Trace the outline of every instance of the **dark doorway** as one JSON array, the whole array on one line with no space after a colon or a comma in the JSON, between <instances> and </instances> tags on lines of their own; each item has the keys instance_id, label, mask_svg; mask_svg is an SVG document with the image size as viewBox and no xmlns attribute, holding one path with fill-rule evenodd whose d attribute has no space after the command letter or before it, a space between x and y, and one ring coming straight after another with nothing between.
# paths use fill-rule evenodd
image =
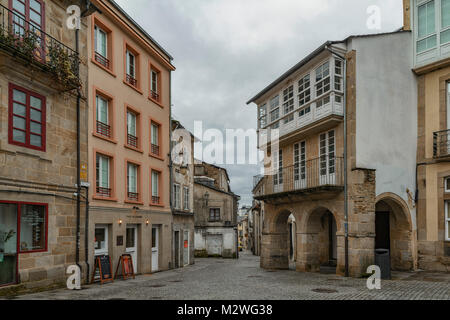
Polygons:
<instances>
[{"instance_id":1,"label":"dark doorway","mask_svg":"<svg viewBox=\"0 0 450 320\"><path fill-rule=\"evenodd\" d=\"M175 258L174 256L175 262L175 268L180 268L180 258L179 260L180 254L180 233L179 231L175 231L174 241L175 249Z\"/></svg>"},{"instance_id":2,"label":"dark doorway","mask_svg":"<svg viewBox=\"0 0 450 320\"><path fill-rule=\"evenodd\" d=\"M294 247L293 238L294 235L293 228L294 227L293 223L290 223L289 226L289 247L290 257L292 261L294 258Z\"/></svg>"},{"instance_id":3,"label":"dark doorway","mask_svg":"<svg viewBox=\"0 0 450 320\"><path fill-rule=\"evenodd\" d=\"M328 221L329 243L329 265L332 266L336 266L337 264L337 238L336 234L337 230L336 222L332 213L328 211Z\"/></svg>"},{"instance_id":4,"label":"dark doorway","mask_svg":"<svg viewBox=\"0 0 450 320\"><path fill-rule=\"evenodd\" d=\"M376 219L375 224L376 230L375 245L375 249L386 249L390 250L390 222L389 220L390 216L389 212L376 212Z\"/></svg>"}]
</instances>

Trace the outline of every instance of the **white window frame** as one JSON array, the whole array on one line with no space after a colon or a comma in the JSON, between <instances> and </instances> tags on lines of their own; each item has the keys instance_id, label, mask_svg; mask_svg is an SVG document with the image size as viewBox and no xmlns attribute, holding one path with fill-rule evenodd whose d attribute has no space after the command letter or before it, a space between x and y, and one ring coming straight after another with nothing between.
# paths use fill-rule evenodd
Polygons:
<instances>
[{"instance_id":1,"label":"white window frame","mask_svg":"<svg viewBox=\"0 0 450 320\"><path fill-rule=\"evenodd\" d=\"M189 187L184 186L183 189L183 206L184 210L190 210L190 191Z\"/></svg>"},{"instance_id":2,"label":"white window frame","mask_svg":"<svg viewBox=\"0 0 450 320\"><path fill-rule=\"evenodd\" d=\"M157 171L153 170L151 170L151 189L152 197L160 197L160 185L161 173ZM154 186L156 186L156 190L155 191ZM156 175L157 179L155 179L155 177ZM158 180L156 181L156 185L155 183L155 180Z\"/></svg>"},{"instance_id":3,"label":"white window frame","mask_svg":"<svg viewBox=\"0 0 450 320\"><path fill-rule=\"evenodd\" d=\"M95 52L108 59L108 33L106 32L98 26L96 24L94 28L95 40ZM100 52L98 47L99 45L100 37L99 39L99 34L100 34L102 33L104 34L105 44L105 53Z\"/></svg>"},{"instance_id":4,"label":"white window frame","mask_svg":"<svg viewBox=\"0 0 450 320\"><path fill-rule=\"evenodd\" d=\"M275 109L279 108L280 104L280 97L281 96L277 95L271 99L270 102L270 109L271 111Z\"/></svg>"},{"instance_id":5,"label":"white window frame","mask_svg":"<svg viewBox=\"0 0 450 320\"><path fill-rule=\"evenodd\" d=\"M97 154L97 157L99 157L99 176L98 178L99 184L97 187L103 188L110 189L111 171L111 158L100 154ZM103 171L103 163L101 160L101 158L107 159L108 167L108 171L107 169L108 175L107 182L105 187L101 172Z\"/></svg>"},{"instance_id":6,"label":"white window frame","mask_svg":"<svg viewBox=\"0 0 450 320\"><path fill-rule=\"evenodd\" d=\"M298 93L299 107L301 107L305 105L310 102L312 97L311 90L311 75L307 74L298 81Z\"/></svg>"},{"instance_id":7,"label":"white window frame","mask_svg":"<svg viewBox=\"0 0 450 320\"><path fill-rule=\"evenodd\" d=\"M138 193L138 184L139 166L133 163L127 163L127 191L130 193ZM131 179L131 177L130 173L132 172L131 170L132 168L135 172L135 181L134 186L130 183ZM134 188L134 189L132 188L133 186Z\"/></svg>"},{"instance_id":8,"label":"white window frame","mask_svg":"<svg viewBox=\"0 0 450 320\"><path fill-rule=\"evenodd\" d=\"M175 209L181 210L181 188L180 184L174 184L174 205Z\"/></svg>"},{"instance_id":9,"label":"white window frame","mask_svg":"<svg viewBox=\"0 0 450 320\"><path fill-rule=\"evenodd\" d=\"M136 56L130 51L128 50L127 49L126 54L127 73L130 77L136 78ZM133 62L132 66L133 66L131 69L131 61L130 57L133 57Z\"/></svg>"},{"instance_id":10,"label":"white window frame","mask_svg":"<svg viewBox=\"0 0 450 320\"><path fill-rule=\"evenodd\" d=\"M267 125L267 103L265 103L258 107L258 124L259 128L265 128Z\"/></svg>"},{"instance_id":11,"label":"white window frame","mask_svg":"<svg viewBox=\"0 0 450 320\"><path fill-rule=\"evenodd\" d=\"M102 229L105 231L105 239L104 244L105 242L105 248L97 249L94 248L95 253L94 254L95 256L104 255L108 255L109 249L109 238L108 229L109 229L108 225L95 225L95 229ZM95 230L94 231L94 236L95 234Z\"/></svg>"},{"instance_id":12,"label":"white window frame","mask_svg":"<svg viewBox=\"0 0 450 320\"><path fill-rule=\"evenodd\" d=\"M127 110L127 134L137 137L137 114L129 110ZM130 121L131 123L134 119L134 133L130 128Z\"/></svg>"},{"instance_id":13,"label":"white window frame","mask_svg":"<svg viewBox=\"0 0 450 320\"><path fill-rule=\"evenodd\" d=\"M159 79L158 72L152 69L151 70L150 75L151 91L157 94L158 94L159 83ZM157 87L155 88L154 89L154 84Z\"/></svg>"},{"instance_id":14,"label":"white window frame","mask_svg":"<svg viewBox=\"0 0 450 320\"><path fill-rule=\"evenodd\" d=\"M109 125L109 101L101 96L97 94L96 97L96 106L97 118L96 120L103 123L107 125ZM101 100L105 102L106 102L106 123L100 121L100 114L99 101Z\"/></svg>"},{"instance_id":15,"label":"white window frame","mask_svg":"<svg viewBox=\"0 0 450 320\"><path fill-rule=\"evenodd\" d=\"M284 89L283 92L283 114L286 115L293 111L294 111L295 108L294 103L294 87L295 86L291 85L290 86Z\"/></svg>"},{"instance_id":16,"label":"white window frame","mask_svg":"<svg viewBox=\"0 0 450 320\"><path fill-rule=\"evenodd\" d=\"M330 60L328 60L315 69L315 97L318 98L328 93L331 89L331 68L330 70L331 65ZM325 77L325 72L323 72L327 69L323 67L328 66L328 73ZM325 91L327 85L328 89L326 90ZM319 76L320 74L320 78L319 80ZM320 95L319 91L321 91Z\"/></svg>"}]
</instances>

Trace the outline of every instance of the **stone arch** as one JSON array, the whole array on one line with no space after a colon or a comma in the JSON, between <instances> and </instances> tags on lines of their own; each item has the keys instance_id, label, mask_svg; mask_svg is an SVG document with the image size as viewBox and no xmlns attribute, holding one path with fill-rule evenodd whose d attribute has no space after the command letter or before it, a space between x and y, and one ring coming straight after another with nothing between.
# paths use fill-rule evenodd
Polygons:
<instances>
[{"instance_id":1,"label":"stone arch","mask_svg":"<svg viewBox=\"0 0 450 320\"><path fill-rule=\"evenodd\" d=\"M297 269L301 271L316 272L320 270L322 266L329 266L335 273L339 255L338 251L339 245L338 233L341 227L341 223L338 215L322 205L309 211L302 223L301 248L301 257L299 265Z\"/></svg>"},{"instance_id":2,"label":"stone arch","mask_svg":"<svg viewBox=\"0 0 450 320\"><path fill-rule=\"evenodd\" d=\"M406 202L400 197L393 193L383 193L376 198L376 203L375 207L376 215L376 231L375 244L377 250L383 242L388 242L391 260L391 270L406 271L415 269L417 261L415 250L415 245L413 227L410 210ZM383 230L383 226L387 226L383 223L389 221L389 231ZM388 235L389 239L383 239ZM387 217L382 218L383 214Z\"/></svg>"},{"instance_id":3,"label":"stone arch","mask_svg":"<svg viewBox=\"0 0 450 320\"><path fill-rule=\"evenodd\" d=\"M284 208L276 210L269 214L266 212L265 218L267 223L263 232L261 260L261 267L268 269L281 269L285 270L289 269L289 229L288 220L291 215L295 213L288 208Z\"/></svg>"}]
</instances>

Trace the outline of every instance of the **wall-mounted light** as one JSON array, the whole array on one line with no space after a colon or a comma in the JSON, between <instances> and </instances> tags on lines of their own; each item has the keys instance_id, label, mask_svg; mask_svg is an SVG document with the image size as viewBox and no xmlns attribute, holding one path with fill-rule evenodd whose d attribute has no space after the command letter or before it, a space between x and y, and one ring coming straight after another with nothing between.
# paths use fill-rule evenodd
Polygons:
<instances>
[{"instance_id":1,"label":"wall-mounted light","mask_svg":"<svg viewBox=\"0 0 450 320\"><path fill-rule=\"evenodd\" d=\"M119 219L118 222L119 226L121 226L123 222L122 219Z\"/></svg>"},{"instance_id":2,"label":"wall-mounted light","mask_svg":"<svg viewBox=\"0 0 450 320\"><path fill-rule=\"evenodd\" d=\"M148 226L150 222L147 218L146 223L147 227Z\"/></svg>"}]
</instances>

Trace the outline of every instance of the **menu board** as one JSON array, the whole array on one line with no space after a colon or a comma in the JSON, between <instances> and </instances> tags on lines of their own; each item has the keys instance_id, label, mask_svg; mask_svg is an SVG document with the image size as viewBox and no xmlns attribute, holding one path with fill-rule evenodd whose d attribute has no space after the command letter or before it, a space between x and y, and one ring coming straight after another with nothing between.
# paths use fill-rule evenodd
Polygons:
<instances>
[{"instance_id":1,"label":"menu board","mask_svg":"<svg viewBox=\"0 0 450 320\"><path fill-rule=\"evenodd\" d=\"M113 280L111 265L111 260L110 256L106 255L101 255L103 256L96 256L95 259L95 263L94 272L91 283L92 283L96 282L94 281L99 279L102 284L106 282L112 282Z\"/></svg>"}]
</instances>

